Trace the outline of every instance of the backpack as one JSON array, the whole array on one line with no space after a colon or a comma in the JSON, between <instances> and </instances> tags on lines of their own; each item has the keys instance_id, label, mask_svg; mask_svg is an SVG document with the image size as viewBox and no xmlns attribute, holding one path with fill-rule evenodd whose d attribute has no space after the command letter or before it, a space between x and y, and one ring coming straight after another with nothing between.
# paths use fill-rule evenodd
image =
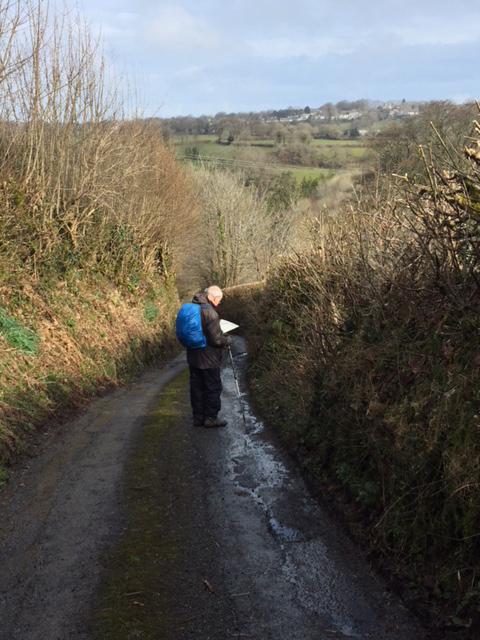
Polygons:
<instances>
[{"instance_id":1,"label":"backpack","mask_svg":"<svg viewBox=\"0 0 480 640\"><path fill-rule=\"evenodd\" d=\"M201 349L206 347L207 343L202 327L201 306L195 303L187 303L182 305L177 315L176 322L176 334L177 338L182 345L188 349Z\"/></svg>"}]
</instances>

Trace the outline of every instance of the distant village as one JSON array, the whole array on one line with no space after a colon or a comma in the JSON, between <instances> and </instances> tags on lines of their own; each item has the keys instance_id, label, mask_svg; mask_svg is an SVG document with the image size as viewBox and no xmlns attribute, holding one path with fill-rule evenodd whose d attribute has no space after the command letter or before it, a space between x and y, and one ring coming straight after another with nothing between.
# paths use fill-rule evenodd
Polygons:
<instances>
[{"instance_id":1,"label":"distant village","mask_svg":"<svg viewBox=\"0 0 480 640\"><path fill-rule=\"evenodd\" d=\"M261 137L265 132L265 128L285 127L300 125L312 127L315 135L336 137L340 135L363 136L375 131L377 124L386 121L396 121L417 116L428 103L406 100L381 102L361 99L353 101L344 100L336 103L326 103L318 107L290 107L283 109L254 112L242 112L232 113L220 112L214 115L193 116L189 115L163 119L155 119L160 121L164 130L174 135L216 135L238 139L240 132L247 132L255 137Z\"/></svg>"},{"instance_id":2,"label":"distant village","mask_svg":"<svg viewBox=\"0 0 480 640\"><path fill-rule=\"evenodd\" d=\"M339 102L337 105L327 104L317 108L306 107L300 112L290 113L289 114L263 118L265 122L284 122L293 123L298 122L353 121L358 120L373 110L380 112L382 117L378 119L399 118L416 116L420 113L422 103L407 103L406 101L401 103L389 102L383 103L373 106L368 102L364 106L353 108L344 108L338 106L343 104Z\"/></svg>"}]
</instances>

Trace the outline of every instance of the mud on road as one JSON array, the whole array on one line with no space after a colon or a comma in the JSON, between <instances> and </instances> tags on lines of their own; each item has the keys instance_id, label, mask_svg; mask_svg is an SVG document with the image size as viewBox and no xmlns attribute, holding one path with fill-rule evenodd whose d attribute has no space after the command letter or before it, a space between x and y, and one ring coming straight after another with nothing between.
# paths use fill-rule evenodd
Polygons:
<instances>
[{"instance_id":1,"label":"mud on road","mask_svg":"<svg viewBox=\"0 0 480 640\"><path fill-rule=\"evenodd\" d=\"M204 429L191 427L184 363L178 360L164 371L153 370L128 388L94 402L85 416L65 427L53 447L39 457L2 498L0 569L0 638L4 640L131 639L199 639L250 638L260 640L352 638L379 640L421 640L425 634L369 567L362 554L309 494L301 477L250 410L247 396L243 395L244 422L230 368L224 369L223 415L230 421L226 429ZM239 354L235 359L242 389L245 358Z\"/></svg>"}]
</instances>

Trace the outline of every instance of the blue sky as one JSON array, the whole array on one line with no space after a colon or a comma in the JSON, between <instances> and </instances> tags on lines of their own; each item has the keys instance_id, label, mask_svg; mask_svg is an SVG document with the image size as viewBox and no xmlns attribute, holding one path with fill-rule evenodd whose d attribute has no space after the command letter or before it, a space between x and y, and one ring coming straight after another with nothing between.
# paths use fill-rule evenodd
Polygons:
<instances>
[{"instance_id":1,"label":"blue sky","mask_svg":"<svg viewBox=\"0 0 480 640\"><path fill-rule=\"evenodd\" d=\"M76 3L94 29L102 32L108 58L118 71L127 73L138 86L146 115L160 116L213 114L219 111L252 111L290 106L317 106L328 101L336 102L342 99L450 99L458 101L480 97L480 0L366 0L223 0L181 0L170 2L159 0L67 0L67 5Z\"/></svg>"}]
</instances>

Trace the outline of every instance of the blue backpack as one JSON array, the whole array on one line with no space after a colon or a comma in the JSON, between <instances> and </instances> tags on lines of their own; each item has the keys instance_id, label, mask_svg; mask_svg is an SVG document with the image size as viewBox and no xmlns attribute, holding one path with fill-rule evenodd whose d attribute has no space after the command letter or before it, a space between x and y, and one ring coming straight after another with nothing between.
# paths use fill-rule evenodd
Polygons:
<instances>
[{"instance_id":1,"label":"blue backpack","mask_svg":"<svg viewBox=\"0 0 480 640\"><path fill-rule=\"evenodd\" d=\"M182 305L177 315L176 322L176 334L177 338L182 345L189 349L201 349L206 347L207 343L202 327L201 308L200 304L191 303L187 303Z\"/></svg>"}]
</instances>

